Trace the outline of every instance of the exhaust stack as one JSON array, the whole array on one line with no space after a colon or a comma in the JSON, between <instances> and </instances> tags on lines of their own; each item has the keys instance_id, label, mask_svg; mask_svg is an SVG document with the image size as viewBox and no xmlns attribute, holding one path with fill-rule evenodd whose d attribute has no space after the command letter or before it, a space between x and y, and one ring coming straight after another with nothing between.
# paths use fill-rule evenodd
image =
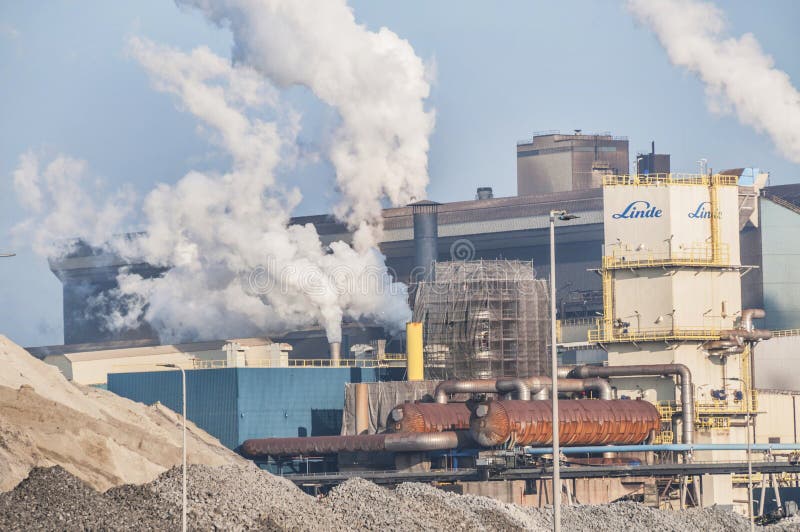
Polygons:
<instances>
[{"instance_id":1,"label":"exhaust stack","mask_svg":"<svg viewBox=\"0 0 800 532\"><path fill-rule=\"evenodd\" d=\"M331 367L338 367L340 364L340 360L341 342L330 342L329 347L330 347L330 351Z\"/></svg>"},{"instance_id":2,"label":"exhaust stack","mask_svg":"<svg viewBox=\"0 0 800 532\"><path fill-rule=\"evenodd\" d=\"M411 204L413 217L413 233L415 253L414 270L412 274L412 282L435 281L435 263L438 257L438 208L440 204L429 200L423 200Z\"/></svg>"}]
</instances>

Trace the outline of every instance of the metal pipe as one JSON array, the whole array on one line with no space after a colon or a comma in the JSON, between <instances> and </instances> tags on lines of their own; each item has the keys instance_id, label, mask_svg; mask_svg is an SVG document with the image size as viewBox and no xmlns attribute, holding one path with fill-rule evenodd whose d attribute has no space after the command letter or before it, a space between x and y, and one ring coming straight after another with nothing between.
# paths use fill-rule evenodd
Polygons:
<instances>
[{"instance_id":1,"label":"metal pipe","mask_svg":"<svg viewBox=\"0 0 800 532\"><path fill-rule=\"evenodd\" d=\"M766 314L763 309L743 309L741 313L741 323L743 328L748 331L754 331L753 319L761 319L765 318Z\"/></svg>"},{"instance_id":2,"label":"metal pipe","mask_svg":"<svg viewBox=\"0 0 800 532\"><path fill-rule=\"evenodd\" d=\"M568 377L570 372L575 366L559 366L557 370L557 377L560 378L566 378Z\"/></svg>"},{"instance_id":3,"label":"metal pipe","mask_svg":"<svg viewBox=\"0 0 800 532\"><path fill-rule=\"evenodd\" d=\"M515 399L522 400L528 400L532 399L540 400L549 398L552 386L552 379L547 376L535 376L524 378L473 379L471 380L449 380L440 382L434 392L435 402L445 405L448 401L448 395L459 393L515 393ZM608 400L612 398L611 386L605 379L593 378L578 379L558 378L558 389L567 392L575 392L592 391L596 392L600 399Z\"/></svg>"},{"instance_id":4,"label":"metal pipe","mask_svg":"<svg viewBox=\"0 0 800 532\"><path fill-rule=\"evenodd\" d=\"M610 385L607 380L599 378L594 377L585 379L567 378L558 378L558 392L594 392L598 395L599 399L606 400L612 400L612 390ZM535 394L536 399L544 399L551 398L552 384L552 378L537 376L523 379L527 384L530 389L531 394Z\"/></svg>"},{"instance_id":5,"label":"metal pipe","mask_svg":"<svg viewBox=\"0 0 800 532\"><path fill-rule=\"evenodd\" d=\"M460 443L463 444L463 438L459 439L459 435L455 432L449 431L447 432L425 433L394 433L386 435L385 444L385 450L389 452L410 452L444 450L453 449L459 447Z\"/></svg>"},{"instance_id":6,"label":"metal pipe","mask_svg":"<svg viewBox=\"0 0 800 532\"><path fill-rule=\"evenodd\" d=\"M460 435L453 431L432 433L387 433L352 436L322 436L308 437L251 439L244 442L241 448L243 454L249 457L280 456L302 456L364 451L369 452L414 452L452 449L467 445L469 441L464 433Z\"/></svg>"},{"instance_id":7,"label":"metal pipe","mask_svg":"<svg viewBox=\"0 0 800 532\"><path fill-rule=\"evenodd\" d=\"M498 378L495 382L496 391L503 393L516 392L516 399L521 400L531 400L531 391L528 379L512 378Z\"/></svg>"},{"instance_id":8,"label":"metal pipe","mask_svg":"<svg viewBox=\"0 0 800 532\"><path fill-rule=\"evenodd\" d=\"M330 350L330 354L331 364L333 367L337 367L340 365L340 361L341 343L339 342L330 342L329 346Z\"/></svg>"},{"instance_id":9,"label":"metal pipe","mask_svg":"<svg viewBox=\"0 0 800 532\"><path fill-rule=\"evenodd\" d=\"M663 451L678 452L711 451L747 451L747 443L730 443L728 444L652 444L630 445L613 445L579 446L562 448L561 453L566 454L575 454L596 453L651 452ZM763 452L800 450L800 444L751 444L751 450ZM543 455L552 453L552 447L524 447L522 452L533 455Z\"/></svg>"},{"instance_id":10,"label":"metal pipe","mask_svg":"<svg viewBox=\"0 0 800 532\"><path fill-rule=\"evenodd\" d=\"M367 433L369 433L369 387L367 383L356 383L355 388L355 431L357 435Z\"/></svg>"},{"instance_id":11,"label":"metal pipe","mask_svg":"<svg viewBox=\"0 0 800 532\"><path fill-rule=\"evenodd\" d=\"M440 382L436 387L434 393L435 402L442 404L448 403L448 395L459 393L497 393L496 379L475 379L473 380L448 380Z\"/></svg>"},{"instance_id":12,"label":"metal pipe","mask_svg":"<svg viewBox=\"0 0 800 532\"><path fill-rule=\"evenodd\" d=\"M408 381L420 381L424 380L424 366L423 343L423 324L420 322L408 322L406 325L406 337L407 377Z\"/></svg>"},{"instance_id":13,"label":"metal pipe","mask_svg":"<svg viewBox=\"0 0 800 532\"><path fill-rule=\"evenodd\" d=\"M674 375L679 377L681 391L682 421L682 443L693 444L694 424L694 406L692 377L689 368L682 364L655 364L653 365L606 366L578 366L570 372L571 376L582 378L595 377L601 377L605 378L612 377L631 376Z\"/></svg>"},{"instance_id":14,"label":"metal pipe","mask_svg":"<svg viewBox=\"0 0 800 532\"><path fill-rule=\"evenodd\" d=\"M536 376L521 378L477 379L463 380L449 380L440 382L433 393L436 403L447 404L449 395L457 393L515 393L515 398L525 402L532 398L536 400L543 400L550 397L554 381L549 377ZM606 400L611 399L611 386L607 380L595 377L591 377L583 379L576 379L558 378L558 389L567 392L595 392L600 399Z\"/></svg>"}]
</instances>

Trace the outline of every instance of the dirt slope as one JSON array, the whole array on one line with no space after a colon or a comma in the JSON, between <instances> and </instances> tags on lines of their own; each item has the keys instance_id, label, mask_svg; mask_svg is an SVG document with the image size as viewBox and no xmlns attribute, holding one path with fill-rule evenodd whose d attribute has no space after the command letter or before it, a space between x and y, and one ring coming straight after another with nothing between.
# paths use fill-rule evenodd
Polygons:
<instances>
[{"instance_id":1,"label":"dirt slope","mask_svg":"<svg viewBox=\"0 0 800 532\"><path fill-rule=\"evenodd\" d=\"M150 482L162 472L181 462L181 431L180 416L161 405L148 406L125 399L103 390L77 385L67 381L56 368L40 361L0 334L0 491L10 490L26 477L32 467L58 465L100 491L122 484ZM189 422L188 459L191 463L214 465L242 463L243 459L224 447L214 438Z\"/></svg>"}]
</instances>

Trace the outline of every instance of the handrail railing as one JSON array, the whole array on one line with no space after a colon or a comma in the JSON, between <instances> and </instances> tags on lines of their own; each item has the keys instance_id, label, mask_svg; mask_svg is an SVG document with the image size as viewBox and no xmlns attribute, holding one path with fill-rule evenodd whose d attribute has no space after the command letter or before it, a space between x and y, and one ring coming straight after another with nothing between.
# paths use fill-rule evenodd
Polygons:
<instances>
[{"instance_id":1,"label":"handrail railing","mask_svg":"<svg viewBox=\"0 0 800 532\"><path fill-rule=\"evenodd\" d=\"M707 244L698 244L671 251L659 252L627 250L614 250L611 255L607 255L602 258L602 268L607 269L617 269L674 266L714 266L729 265L730 260L729 245L725 243L715 245Z\"/></svg>"},{"instance_id":2,"label":"handrail railing","mask_svg":"<svg viewBox=\"0 0 800 532\"><path fill-rule=\"evenodd\" d=\"M370 368L389 367L389 362L405 362L405 357L399 358L392 355L391 358L387 357L379 359L340 359L337 364L331 359L290 359L284 362L267 359L246 361L245 365L236 367L273 368L328 368L332 367L351 368ZM226 360L193 360L193 369L217 369L230 367Z\"/></svg>"},{"instance_id":3,"label":"handrail railing","mask_svg":"<svg viewBox=\"0 0 800 532\"><path fill-rule=\"evenodd\" d=\"M775 330L771 331L772 333L772 337L781 337L796 336L800 336L800 329L786 329L784 330Z\"/></svg>"},{"instance_id":4,"label":"handrail railing","mask_svg":"<svg viewBox=\"0 0 800 532\"><path fill-rule=\"evenodd\" d=\"M717 174L713 175L699 174L673 173L660 173L662 174L618 175L603 175L603 186L649 186L654 187L672 185L697 185L708 186L712 185L725 186L734 186L738 185L738 176Z\"/></svg>"},{"instance_id":5,"label":"handrail railing","mask_svg":"<svg viewBox=\"0 0 800 532\"><path fill-rule=\"evenodd\" d=\"M643 329L625 332L617 330L609 330L601 325L598 329L588 331L588 340L591 342L603 343L626 342L662 341L675 340L708 340L719 339L721 334L721 330L696 327L685 327L670 329Z\"/></svg>"}]
</instances>

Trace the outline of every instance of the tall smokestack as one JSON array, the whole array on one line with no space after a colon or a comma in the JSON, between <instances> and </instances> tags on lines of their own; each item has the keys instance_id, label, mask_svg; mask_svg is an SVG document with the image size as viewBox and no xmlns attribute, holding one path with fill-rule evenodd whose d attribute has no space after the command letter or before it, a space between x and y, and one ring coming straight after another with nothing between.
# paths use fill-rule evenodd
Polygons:
<instances>
[{"instance_id":1,"label":"tall smokestack","mask_svg":"<svg viewBox=\"0 0 800 532\"><path fill-rule=\"evenodd\" d=\"M440 204L429 200L423 200L411 204L413 216L413 227L415 251L414 274L412 281L435 281L435 271L434 264L437 260L438 250L438 208Z\"/></svg>"},{"instance_id":2,"label":"tall smokestack","mask_svg":"<svg viewBox=\"0 0 800 532\"><path fill-rule=\"evenodd\" d=\"M329 347L330 347L330 351L331 367L338 367L340 364L340 358L341 342L330 342Z\"/></svg>"}]
</instances>

